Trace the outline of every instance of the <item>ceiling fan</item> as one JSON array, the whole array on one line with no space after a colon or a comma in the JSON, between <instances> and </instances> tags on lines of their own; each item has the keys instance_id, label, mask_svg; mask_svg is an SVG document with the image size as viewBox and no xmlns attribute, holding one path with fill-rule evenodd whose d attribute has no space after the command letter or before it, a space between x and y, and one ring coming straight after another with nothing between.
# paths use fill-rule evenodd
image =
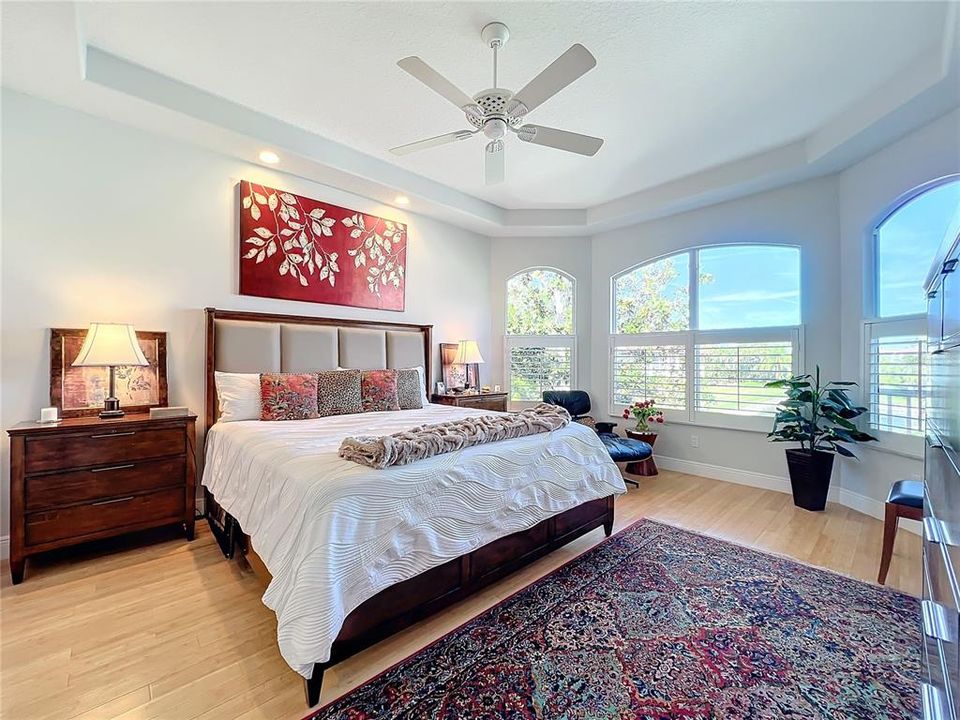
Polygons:
<instances>
[{"instance_id":1,"label":"ceiling fan","mask_svg":"<svg viewBox=\"0 0 960 720\"><path fill-rule=\"evenodd\" d=\"M573 45L517 93L497 86L497 71L498 51L506 44L510 32L504 23L492 22L482 29L481 38L493 51L493 88L482 91L471 98L417 56L411 56L398 61L398 66L461 109L474 129L464 129L392 148L391 153L404 155L424 149L467 139L481 132L489 139L485 149L485 181L489 186L504 181L504 137L511 131L522 141L588 156L594 156L603 144L603 139L549 127L523 123L526 115L593 68L597 61L590 52L580 44Z\"/></svg>"}]
</instances>

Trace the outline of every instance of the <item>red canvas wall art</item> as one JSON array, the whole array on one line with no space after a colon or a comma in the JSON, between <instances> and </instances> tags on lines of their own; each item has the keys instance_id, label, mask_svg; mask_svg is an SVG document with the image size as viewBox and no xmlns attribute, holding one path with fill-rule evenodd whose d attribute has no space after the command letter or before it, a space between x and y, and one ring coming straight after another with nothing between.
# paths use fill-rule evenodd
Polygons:
<instances>
[{"instance_id":1,"label":"red canvas wall art","mask_svg":"<svg viewBox=\"0 0 960 720\"><path fill-rule=\"evenodd\" d=\"M246 295L399 311L404 310L407 232L405 224L344 208L247 181L240 181L240 271L239 291Z\"/></svg>"}]
</instances>

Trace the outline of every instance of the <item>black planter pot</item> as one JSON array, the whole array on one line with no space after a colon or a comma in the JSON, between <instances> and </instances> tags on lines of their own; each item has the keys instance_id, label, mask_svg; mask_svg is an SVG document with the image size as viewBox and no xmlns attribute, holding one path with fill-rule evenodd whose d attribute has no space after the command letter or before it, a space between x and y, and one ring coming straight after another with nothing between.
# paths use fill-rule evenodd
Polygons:
<instances>
[{"instance_id":1,"label":"black planter pot","mask_svg":"<svg viewBox=\"0 0 960 720\"><path fill-rule=\"evenodd\" d=\"M824 511L830 483L834 458L834 454L821 451L810 452L799 449L787 449L786 454L794 501L797 507L813 511Z\"/></svg>"}]
</instances>

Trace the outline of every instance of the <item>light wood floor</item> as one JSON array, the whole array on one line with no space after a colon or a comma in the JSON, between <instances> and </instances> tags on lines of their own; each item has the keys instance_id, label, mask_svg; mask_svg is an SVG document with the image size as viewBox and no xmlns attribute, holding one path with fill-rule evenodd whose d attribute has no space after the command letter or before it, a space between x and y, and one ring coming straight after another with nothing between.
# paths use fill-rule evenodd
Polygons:
<instances>
[{"instance_id":1,"label":"light wood floor","mask_svg":"<svg viewBox=\"0 0 960 720\"><path fill-rule=\"evenodd\" d=\"M274 615L259 602L262 589L253 575L224 560L205 525L198 522L198 537L192 544L176 537L111 553L89 553L29 563L25 583L12 588L6 566L3 571L0 655L0 708L4 717L14 720L84 718L243 720L270 719L298 720L306 714L301 680L283 662L276 648ZM876 577L882 529L879 521L833 504L822 514L795 509L788 495L664 471L617 501L617 529L645 516L799 559L868 581ZM342 694L602 539L602 530L597 530L475 596L326 671L323 701ZM920 587L920 542L918 536L900 531L888 584L916 594Z\"/></svg>"}]
</instances>

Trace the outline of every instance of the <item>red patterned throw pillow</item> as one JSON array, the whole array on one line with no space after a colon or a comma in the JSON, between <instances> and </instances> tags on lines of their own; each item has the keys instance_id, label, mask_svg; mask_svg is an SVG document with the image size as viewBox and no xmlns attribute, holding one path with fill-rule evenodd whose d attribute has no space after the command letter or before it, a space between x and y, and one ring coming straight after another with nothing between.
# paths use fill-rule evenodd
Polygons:
<instances>
[{"instance_id":1,"label":"red patterned throw pillow","mask_svg":"<svg viewBox=\"0 0 960 720\"><path fill-rule=\"evenodd\" d=\"M318 418L317 375L308 373L264 373L259 376L262 402L260 419L267 421L298 420Z\"/></svg>"},{"instance_id":2,"label":"red patterned throw pillow","mask_svg":"<svg viewBox=\"0 0 960 720\"><path fill-rule=\"evenodd\" d=\"M370 370L362 372L361 385L363 412L390 411L396 411L400 409L398 402L397 387L397 370Z\"/></svg>"}]
</instances>

